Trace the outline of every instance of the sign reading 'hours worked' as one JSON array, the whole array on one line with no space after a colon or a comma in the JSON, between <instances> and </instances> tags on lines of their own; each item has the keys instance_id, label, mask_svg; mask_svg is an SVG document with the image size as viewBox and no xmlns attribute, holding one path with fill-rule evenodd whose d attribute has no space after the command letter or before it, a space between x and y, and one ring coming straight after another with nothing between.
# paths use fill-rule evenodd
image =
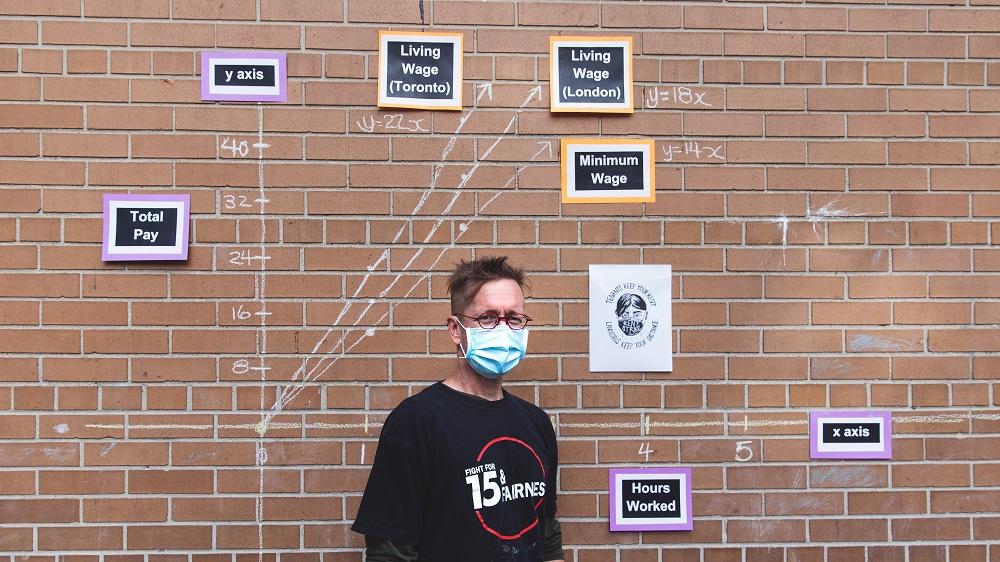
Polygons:
<instances>
[{"instance_id":1,"label":"sign reading 'hours worked'","mask_svg":"<svg viewBox=\"0 0 1000 562\"><path fill-rule=\"evenodd\" d=\"M186 260L188 253L190 195L182 194L144 195L134 194L105 194L103 199L104 211L104 230L102 256L105 261L166 260Z\"/></svg>"},{"instance_id":2,"label":"sign reading 'hours worked'","mask_svg":"<svg viewBox=\"0 0 1000 562\"><path fill-rule=\"evenodd\" d=\"M609 495L610 531L659 531L693 530L691 472L690 468L653 467L649 468L614 468L609 470Z\"/></svg>"},{"instance_id":3,"label":"sign reading 'hours worked'","mask_svg":"<svg viewBox=\"0 0 1000 562\"><path fill-rule=\"evenodd\" d=\"M554 112L633 113L632 37L557 37L550 37L550 109Z\"/></svg>"},{"instance_id":4,"label":"sign reading 'hours worked'","mask_svg":"<svg viewBox=\"0 0 1000 562\"><path fill-rule=\"evenodd\" d=\"M856 459L887 459L892 457L891 436L891 413L883 411L827 411L827 412L810 412L810 440L811 458Z\"/></svg>"},{"instance_id":5,"label":"sign reading 'hours worked'","mask_svg":"<svg viewBox=\"0 0 1000 562\"><path fill-rule=\"evenodd\" d=\"M261 52L203 52L201 56L201 99L206 100L235 101L284 102L287 98L287 69L285 53Z\"/></svg>"},{"instance_id":6,"label":"sign reading 'hours worked'","mask_svg":"<svg viewBox=\"0 0 1000 562\"><path fill-rule=\"evenodd\" d=\"M411 32L405 33L380 31L378 90L378 107L391 107L458 110L462 109L461 90L462 76L463 38L462 33L433 33Z\"/></svg>"},{"instance_id":7,"label":"sign reading 'hours worked'","mask_svg":"<svg viewBox=\"0 0 1000 562\"><path fill-rule=\"evenodd\" d=\"M617 139L582 139L574 138L561 140L562 180L562 203L650 202L655 200L655 179L654 162L655 142L651 140Z\"/></svg>"}]
</instances>

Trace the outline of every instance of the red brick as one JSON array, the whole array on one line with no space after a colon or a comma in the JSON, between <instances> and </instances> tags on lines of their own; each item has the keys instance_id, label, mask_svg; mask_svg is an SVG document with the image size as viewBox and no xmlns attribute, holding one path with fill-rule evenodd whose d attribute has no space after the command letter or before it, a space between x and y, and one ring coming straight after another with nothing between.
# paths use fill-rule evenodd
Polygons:
<instances>
[{"instance_id":1,"label":"red brick","mask_svg":"<svg viewBox=\"0 0 1000 562\"><path fill-rule=\"evenodd\" d=\"M137 23L131 23L131 46L158 46L181 47L215 47L215 25L209 24L177 23Z\"/></svg>"},{"instance_id":2,"label":"red brick","mask_svg":"<svg viewBox=\"0 0 1000 562\"><path fill-rule=\"evenodd\" d=\"M886 520L866 518L864 519L837 519L813 520L809 522L810 537L814 540L826 542L883 541L888 540L888 525Z\"/></svg>"},{"instance_id":3,"label":"red brick","mask_svg":"<svg viewBox=\"0 0 1000 562\"><path fill-rule=\"evenodd\" d=\"M847 11L842 8L809 8L769 6L767 12L767 28L775 30L794 30L798 31L817 30L846 31L847 26Z\"/></svg>"},{"instance_id":4,"label":"red brick","mask_svg":"<svg viewBox=\"0 0 1000 562\"><path fill-rule=\"evenodd\" d=\"M128 31L125 23L116 23L85 21L78 22L62 20L49 20L42 23L42 42L46 44L89 45L98 45L121 46L126 45Z\"/></svg>"},{"instance_id":5,"label":"red brick","mask_svg":"<svg viewBox=\"0 0 1000 562\"><path fill-rule=\"evenodd\" d=\"M87 0L84 5L84 15L88 17L129 18L169 18L169 2L165 0L136 0L124 6L114 0Z\"/></svg>"}]
</instances>

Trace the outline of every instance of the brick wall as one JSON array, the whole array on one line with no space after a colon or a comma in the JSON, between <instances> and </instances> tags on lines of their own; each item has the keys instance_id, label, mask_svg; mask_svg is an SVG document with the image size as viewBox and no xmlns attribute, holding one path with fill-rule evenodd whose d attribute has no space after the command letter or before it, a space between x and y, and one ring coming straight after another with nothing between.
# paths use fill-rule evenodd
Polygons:
<instances>
[{"instance_id":1,"label":"brick wall","mask_svg":"<svg viewBox=\"0 0 1000 562\"><path fill-rule=\"evenodd\" d=\"M991 0L871 3L379 1L0 0L0 560L135 561L359 561L361 540L349 531L384 415L404 397L449 373L454 359L442 326L447 313L444 274L458 258L504 252L534 272L528 312L537 319L528 361L505 387L545 407L557 424L561 451L560 492L568 561L953 561L1000 560L1000 442L997 414L1000 362L1000 173L1000 94L1000 12ZM674 271L674 372L590 374L586 366L587 266L592 263L671 263ZM465 112L381 111L374 107L377 29L459 30L465 34ZM632 115L552 115L548 110L548 36L591 33L634 37L637 111ZM655 204L560 205L557 139L573 136L643 136L657 140L657 195ZM193 207L191 257L185 263L102 263L100 250L102 193L190 192ZM694 467L694 532L610 534L607 530L607 468L644 463ZM289 103L263 106L199 102L198 55L201 50L261 48L289 53ZM893 461L810 462L805 420L819 408L890 409L896 418Z\"/></svg>"}]
</instances>

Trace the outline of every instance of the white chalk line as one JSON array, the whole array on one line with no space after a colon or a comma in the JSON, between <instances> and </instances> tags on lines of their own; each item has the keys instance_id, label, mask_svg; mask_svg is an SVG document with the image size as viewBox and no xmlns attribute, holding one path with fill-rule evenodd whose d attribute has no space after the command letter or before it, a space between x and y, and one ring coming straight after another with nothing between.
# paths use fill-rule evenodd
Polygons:
<instances>
[{"instance_id":1,"label":"white chalk line","mask_svg":"<svg viewBox=\"0 0 1000 562\"><path fill-rule=\"evenodd\" d=\"M350 298L355 300L370 279L370 273L380 266L383 261L389 257L391 248L386 248L373 264L367 268L368 272L363 277L361 282ZM458 135L468 120L478 109L478 105L463 116L442 154L442 160L446 160L458 139ZM421 198L410 214L411 217L415 216L429 199L433 190L437 187L437 183L442 166L436 166L432 179L430 187L422 193ZM354 302L353 300L347 302L333 324L338 324ZM397 242L407 227L405 222L394 236L392 243ZM330 329L314 347L313 352L314 354L334 329ZM368 307L360 314L354 325L360 322L368 308L374 304L374 300L370 298ZM391 289L392 284L378 295L382 298ZM522 109L534 94L534 88L522 107ZM452 203L459 197L457 190L453 196ZM330 349L334 349L340 344L342 340L334 344ZM292 380L297 380L299 374L298 370ZM306 374L305 378L309 377L311 372ZM540 86L536 88L540 93ZM467 173L464 177L469 177Z\"/></svg>"},{"instance_id":2,"label":"white chalk line","mask_svg":"<svg viewBox=\"0 0 1000 562\"><path fill-rule=\"evenodd\" d=\"M738 428L757 427L790 427L808 425L809 420L797 420L747 419L736 421L714 420L682 422L671 422L651 421L647 417L656 414L642 414L646 417L644 422L558 422L559 429L638 429L642 427L658 428L734 427ZM196 430L216 429L255 430L259 429L259 423L245 423L241 424L88 424L84 427L95 429L123 429L144 430L163 429ZM901 416L892 419L892 424L921 423L936 423L955 424L973 420L1000 421L1000 413L992 414L957 414L944 414ZM367 429L382 427L382 422L366 421L365 422L347 423L334 423L316 422L310 423L288 422L273 422L269 424L269 429L364 429L367 434Z\"/></svg>"},{"instance_id":3,"label":"white chalk line","mask_svg":"<svg viewBox=\"0 0 1000 562\"><path fill-rule=\"evenodd\" d=\"M391 247L387 247L373 263L366 268L368 273L366 273L350 298L355 300L367 283L373 271L381 265L390 255ZM429 188L425 190L417 204L411 212L409 216L414 217L430 197L431 193L436 187L441 167L435 167ZM442 154L442 158L446 159L457 141L457 136L473 113L478 110L478 105L464 115L460 121ZM278 412L289 403L290 399L286 400L283 389L272 408ZM333 333L336 328L330 328L314 346L311 354L316 354L328 337ZM332 324L338 325L350 308L354 301L348 300ZM407 226L405 222L393 237L392 244L396 243L402 235ZM373 303L374 299L369 299L369 305L358 317L354 324L356 326ZM292 381L296 381L305 368L304 364L293 374ZM304 382L308 379L318 365L303 375ZM336 349L343 342L343 336L329 348ZM266 420L261 420L265 425L263 426L266 432ZM387 293L383 290L382 295ZM481 99L481 95L477 100Z\"/></svg>"},{"instance_id":4,"label":"white chalk line","mask_svg":"<svg viewBox=\"0 0 1000 562\"><path fill-rule=\"evenodd\" d=\"M258 358L262 383L260 390L259 403L262 410L265 406L265 384L266 378L267 330L266 271L267 261L261 259L261 270L255 281L260 309L260 329L258 335ZM258 175L260 239L260 256L266 256L266 220L265 213L267 200L264 181L264 152L265 144L263 138L263 107L259 102L257 106L258 120L258 141L254 144L258 151ZM255 459L259 468L259 486L258 495L255 499L255 512L257 524L258 544L258 562L263 562L264 543L263 530L263 497L265 490L264 472L267 456L262 439L264 433L258 433Z\"/></svg>"},{"instance_id":5,"label":"white chalk line","mask_svg":"<svg viewBox=\"0 0 1000 562\"><path fill-rule=\"evenodd\" d=\"M357 326L375 303L375 299L368 299L368 304L359 314L357 319L330 348L331 352L339 346L343 351L332 358L321 358L302 378L302 382L288 391L289 386L283 387L270 413L262 420L261 429L266 432L268 422L305 388L305 384L317 379L327 372L336 362L369 335L368 329L349 348L343 345L352 328ZM513 114L504 130L463 175L451 199L434 225L424 239L424 245L431 239L443 223L460 196L463 189L485 160L505 137L514 125L518 116L536 96L540 95L541 87L537 86L531 89L528 95ZM424 247L417 249L388 286L379 293L378 298L382 298L391 291L409 268L423 252ZM465 228L460 227L460 232L451 243L440 251L428 270L432 269L466 232ZM475 109L464 116L442 155L442 160L446 159L457 139L457 134ZM436 187L437 175L435 175L430 188L426 190L420 201L411 213L411 217L415 215L430 196L430 191ZM418 278L402 298L408 297L430 274L424 274ZM374 270L389 254L390 248L387 248L369 270ZM313 349L314 354L319 347L336 328L330 328ZM371 274L367 273L351 298L356 298ZM505 191L500 191L478 208L480 212ZM354 301L348 301L335 322L337 325ZM514 175L501 189L508 187L524 167L516 168ZM372 323L376 325L388 316L388 310ZM398 240L405 228L405 223L397 233L393 241ZM298 380L300 372L306 367L302 366L293 376L292 381ZM533 161L542 151L538 151L532 158ZM467 227L472 221L468 221L461 226ZM329 364L322 364L325 359ZM442 165L435 169L440 171Z\"/></svg>"}]
</instances>

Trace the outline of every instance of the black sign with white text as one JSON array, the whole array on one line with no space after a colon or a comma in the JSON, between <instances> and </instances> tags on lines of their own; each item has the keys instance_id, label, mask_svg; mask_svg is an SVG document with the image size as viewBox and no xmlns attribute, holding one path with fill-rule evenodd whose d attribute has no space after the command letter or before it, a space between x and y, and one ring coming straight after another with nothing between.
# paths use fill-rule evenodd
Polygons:
<instances>
[{"instance_id":1,"label":"black sign with white text","mask_svg":"<svg viewBox=\"0 0 1000 562\"><path fill-rule=\"evenodd\" d=\"M820 411L810 412L809 420L810 454L812 458L855 459L884 459L892 457L892 418L890 413L885 411L863 411Z\"/></svg>"},{"instance_id":2,"label":"black sign with white text","mask_svg":"<svg viewBox=\"0 0 1000 562\"><path fill-rule=\"evenodd\" d=\"M379 58L377 106L439 110L462 110L462 96L464 33L412 32L379 31Z\"/></svg>"},{"instance_id":3,"label":"black sign with white text","mask_svg":"<svg viewBox=\"0 0 1000 562\"><path fill-rule=\"evenodd\" d=\"M117 208L116 213L116 241L118 246L152 246L171 247L176 244L178 209L174 208Z\"/></svg>"},{"instance_id":4,"label":"black sign with white text","mask_svg":"<svg viewBox=\"0 0 1000 562\"><path fill-rule=\"evenodd\" d=\"M267 65L230 65L216 64L214 68L214 83L223 86L246 86L275 87L276 67Z\"/></svg>"},{"instance_id":5,"label":"black sign with white text","mask_svg":"<svg viewBox=\"0 0 1000 562\"><path fill-rule=\"evenodd\" d=\"M201 99L219 101L241 101L280 102L287 101L287 57L285 53L256 51L232 52L203 51L201 55Z\"/></svg>"},{"instance_id":6,"label":"black sign with white text","mask_svg":"<svg viewBox=\"0 0 1000 562\"><path fill-rule=\"evenodd\" d=\"M103 194L103 226L102 259L106 261L176 260L187 260L190 229L190 194Z\"/></svg>"},{"instance_id":7,"label":"black sign with white text","mask_svg":"<svg viewBox=\"0 0 1000 562\"><path fill-rule=\"evenodd\" d=\"M823 443L880 443L880 423L822 423Z\"/></svg>"},{"instance_id":8,"label":"black sign with white text","mask_svg":"<svg viewBox=\"0 0 1000 562\"><path fill-rule=\"evenodd\" d=\"M634 111L633 97L632 38L628 36L606 37L586 37L550 36L550 110L555 112L630 113Z\"/></svg>"},{"instance_id":9,"label":"black sign with white text","mask_svg":"<svg viewBox=\"0 0 1000 562\"><path fill-rule=\"evenodd\" d=\"M389 41L387 53L387 79L384 85L386 96L419 99L443 100L452 98L452 90L455 56L453 43L443 42Z\"/></svg>"},{"instance_id":10,"label":"black sign with white text","mask_svg":"<svg viewBox=\"0 0 1000 562\"><path fill-rule=\"evenodd\" d=\"M679 479L633 479L624 478L621 485L622 517L626 519L661 517L675 518L680 516L681 504L681 484Z\"/></svg>"},{"instance_id":11,"label":"black sign with white text","mask_svg":"<svg viewBox=\"0 0 1000 562\"><path fill-rule=\"evenodd\" d=\"M558 93L559 103L595 103L602 104L625 102L625 47L590 47L560 46L558 50L558 65L560 88Z\"/></svg>"},{"instance_id":12,"label":"black sign with white text","mask_svg":"<svg viewBox=\"0 0 1000 562\"><path fill-rule=\"evenodd\" d=\"M641 191L645 189L644 181L645 175L645 159L642 151L581 151L575 153L574 166L575 189L579 191L611 190L616 191L625 191L630 190Z\"/></svg>"}]
</instances>

